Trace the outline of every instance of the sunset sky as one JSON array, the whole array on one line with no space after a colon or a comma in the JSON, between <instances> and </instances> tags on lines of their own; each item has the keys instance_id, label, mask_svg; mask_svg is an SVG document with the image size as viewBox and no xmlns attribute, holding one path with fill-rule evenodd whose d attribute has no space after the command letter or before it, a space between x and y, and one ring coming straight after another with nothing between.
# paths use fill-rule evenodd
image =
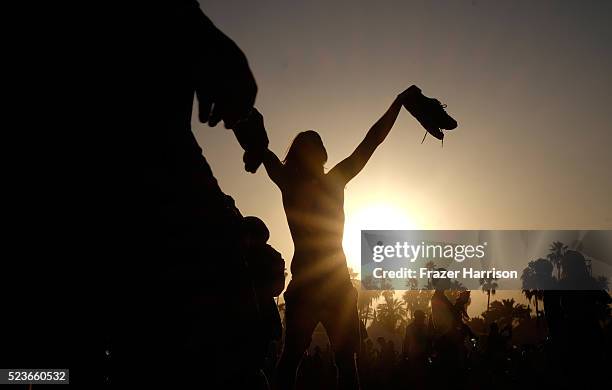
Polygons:
<instances>
[{"instance_id":1,"label":"sunset sky","mask_svg":"<svg viewBox=\"0 0 612 390\"><path fill-rule=\"evenodd\" d=\"M612 128L610 121L612 84L611 1L307 1L223 1L199 1L204 12L245 51L259 86L256 106L264 116L271 147L282 159L296 132L313 128L321 134L329 155L328 169L351 153L398 93L412 84L449 105L447 111L459 121L459 129L448 133L443 147L430 136L420 145L424 130L403 110L393 130L366 167L346 188L346 219L345 242L349 266L359 270L359 229L612 229ZM271 229L271 244L282 252L289 268L293 247L282 207L280 193L261 168L254 176L243 170L241 149L228 129L204 127L193 119L193 129L223 190L234 198L243 215L258 215ZM473 294L472 316L483 311L481 294Z\"/></svg>"}]
</instances>

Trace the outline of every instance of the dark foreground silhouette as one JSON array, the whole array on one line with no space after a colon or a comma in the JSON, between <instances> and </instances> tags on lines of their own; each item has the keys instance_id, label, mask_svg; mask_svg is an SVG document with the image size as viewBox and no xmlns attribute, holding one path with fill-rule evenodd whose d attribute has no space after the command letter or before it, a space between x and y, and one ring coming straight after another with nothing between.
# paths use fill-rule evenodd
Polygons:
<instances>
[{"instance_id":1,"label":"dark foreground silhouette","mask_svg":"<svg viewBox=\"0 0 612 390\"><path fill-rule=\"evenodd\" d=\"M255 102L257 85L242 51L202 13L196 1L151 1L134 18L129 44L133 45L124 69L138 92L123 98L129 122L116 124L124 131L118 140L128 162L122 168L123 187L117 195L125 213L109 234L118 249L107 262L110 292L104 298L105 311L103 331L110 356L106 374L112 383L126 383L141 387L152 385L173 388L189 384L202 388L255 388L266 381L261 374L262 344L264 330L263 323L275 317L269 308L282 259L265 241L257 226L244 226L243 217L231 197L223 193L191 130L191 114L196 97L200 121L214 127L219 123L232 130L245 152L246 170L255 171L261 162L261 155L268 142L266 133L241 132L236 125L246 117ZM258 269L251 272L250 262L270 269L271 276ZM268 278L272 287L254 279L258 277ZM135 364L147 371L134 370Z\"/></svg>"}]
</instances>

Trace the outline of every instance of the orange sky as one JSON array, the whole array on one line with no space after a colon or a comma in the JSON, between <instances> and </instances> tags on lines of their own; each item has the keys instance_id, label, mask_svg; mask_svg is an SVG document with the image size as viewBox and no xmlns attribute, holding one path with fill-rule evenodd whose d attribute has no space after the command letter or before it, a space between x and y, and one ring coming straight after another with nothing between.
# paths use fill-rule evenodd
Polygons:
<instances>
[{"instance_id":1,"label":"orange sky","mask_svg":"<svg viewBox=\"0 0 612 390\"><path fill-rule=\"evenodd\" d=\"M421 145L423 130L410 115L402 111L396 125L363 172L346 187L346 220L375 205L391 205L405 215L410 228L435 229L612 229L612 179L609 170L612 165L612 129L609 120L612 59L612 28L608 23L612 2L532 1L500 2L412 1L390 2L362 2L200 1L203 11L245 51L260 87L256 105L265 118L272 150L282 157L296 132L312 128L320 132L329 154L328 168L349 154L398 93L413 83L419 85L425 94L439 98L459 121L459 128L447 136L443 148L430 137ZM220 127L207 129L194 121L193 129L223 190L234 197L243 214L262 217L271 230L271 244L282 252L289 267L293 249L281 203L280 193L262 169L254 175L244 172L240 148L230 132ZM483 310L477 297L484 294L474 293L470 315Z\"/></svg>"}]
</instances>

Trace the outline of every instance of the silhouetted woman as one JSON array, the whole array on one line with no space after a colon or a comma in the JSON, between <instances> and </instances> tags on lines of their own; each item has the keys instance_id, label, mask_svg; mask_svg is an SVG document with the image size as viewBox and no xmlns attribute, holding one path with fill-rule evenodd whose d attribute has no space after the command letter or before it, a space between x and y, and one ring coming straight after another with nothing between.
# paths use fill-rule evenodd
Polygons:
<instances>
[{"instance_id":1,"label":"silhouetted woman","mask_svg":"<svg viewBox=\"0 0 612 390\"><path fill-rule=\"evenodd\" d=\"M292 279L284 295L286 304L286 332L285 345L278 369L278 389L288 389L293 388L297 367L304 352L311 342L311 335L319 321L324 325L334 350L340 388L357 388L358 384L354 358L359 346L359 324L357 310L357 293L351 283L342 244L344 221L344 189L347 183L361 171L377 147L384 141L395 122L403 104L410 110L420 122L441 123L448 118L439 102L423 96L417 87L412 86L397 97L386 112L371 128L353 153L326 173L324 167L328 157L320 135L312 130L301 132L295 137L283 162L271 151L267 150L264 157L264 165L270 178L281 189L283 205L294 244L294 254L291 264Z\"/></svg>"}]
</instances>

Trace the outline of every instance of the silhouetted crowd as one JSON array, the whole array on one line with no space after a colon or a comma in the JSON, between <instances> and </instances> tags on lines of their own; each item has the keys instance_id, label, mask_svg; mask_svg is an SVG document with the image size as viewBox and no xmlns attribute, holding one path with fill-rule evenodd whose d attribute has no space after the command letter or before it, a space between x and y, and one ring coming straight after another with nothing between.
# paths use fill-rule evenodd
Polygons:
<instances>
[{"instance_id":1,"label":"silhouetted crowd","mask_svg":"<svg viewBox=\"0 0 612 390\"><path fill-rule=\"evenodd\" d=\"M417 310L412 321L406 328L402 345L395 345L394 341L379 337L374 340L365 334L358 360L360 383L362 389L460 389L571 388L599 385L605 387L611 383L608 370L612 365L612 321L609 316L606 320L599 322L600 326L594 335L586 334L582 324L578 330L569 320L559 324L548 324L543 316L539 321L544 336L539 342L519 344L513 340L513 326L509 324L500 329L496 322L490 323L486 334L465 334L457 346L459 352L450 350L446 340L437 334L430 315L429 321L421 310ZM329 343L320 345L313 343L304 356L297 374L296 389L337 389L337 381L333 350ZM276 344L276 348L269 349L267 375L274 375L274 362L280 352L280 346ZM550 325L564 327L563 335L553 336L550 332ZM583 292L566 292L558 292L565 297L576 295L584 297ZM578 351L574 345L580 345Z\"/></svg>"}]
</instances>

